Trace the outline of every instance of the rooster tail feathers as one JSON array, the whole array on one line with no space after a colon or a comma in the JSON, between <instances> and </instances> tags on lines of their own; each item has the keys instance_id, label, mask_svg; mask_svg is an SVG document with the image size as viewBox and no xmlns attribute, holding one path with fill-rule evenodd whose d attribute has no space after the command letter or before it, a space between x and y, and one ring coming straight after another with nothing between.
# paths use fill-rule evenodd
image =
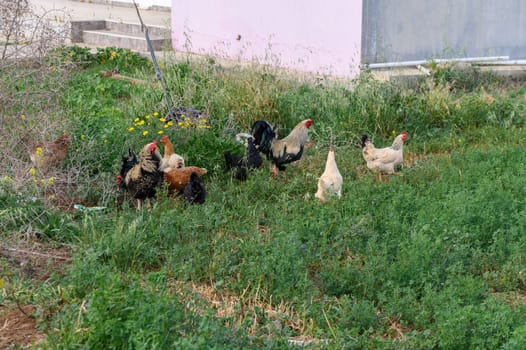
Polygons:
<instances>
[{"instance_id":1,"label":"rooster tail feathers","mask_svg":"<svg viewBox=\"0 0 526 350\"><path fill-rule=\"evenodd\" d=\"M364 134L363 136L362 134L361 141L361 146L363 149L366 145L367 141L369 141L369 139L368 135Z\"/></svg>"},{"instance_id":2,"label":"rooster tail feathers","mask_svg":"<svg viewBox=\"0 0 526 350\"><path fill-rule=\"evenodd\" d=\"M129 148L128 153L128 161L136 161L138 162L137 156L133 150L131 149L133 148Z\"/></svg>"},{"instance_id":3,"label":"rooster tail feathers","mask_svg":"<svg viewBox=\"0 0 526 350\"><path fill-rule=\"evenodd\" d=\"M276 137L276 132L273 128L267 121L263 120L258 120L253 124L252 129L252 135L254 138L254 144L258 146L259 151L267 155L270 153L271 145L272 140Z\"/></svg>"},{"instance_id":4,"label":"rooster tail feathers","mask_svg":"<svg viewBox=\"0 0 526 350\"><path fill-rule=\"evenodd\" d=\"M250 168L258 168L262 166L263 161L254 143L254 139L252 137L248 139L247 138L246 157L247 166Z\"/></svg>"},{"instance_id":5,"label":"rooster tail feathers","mask_svg":"<svg viewBox=\"0 0 526 350\"><path fill-rule=\"evenodd\" d=\"M189 182L187 184L184 189L184 195L186 204L202 204L205 202L206 194L206 189L204 185L200 180L199 176L196 172L192 172L190 178Z\"/></svg>"},{"instance_id":6,"label":"rooster tail feathers","mask_svg":"<svg viewBox=\"0 0 526 350\"><path fill-rule=\"evenodd\" d=\"M227 169L231 169L234 165L232 160L232 156L230 152L229 151L225 151L224 154L225 161Z\"/></svg>"},{"instance_id":7,"label":"rooster tail feathers","mask_svg":"<svg viewBox=\"0 0 526 350\"><path fill-rule=\"evenodd\" d=\"M238 156L232 154L228 151L225 151L224 154L225 161L227 169L231 169L236 167L240 165L242 158Z\"/></svg>"}]
</instances>

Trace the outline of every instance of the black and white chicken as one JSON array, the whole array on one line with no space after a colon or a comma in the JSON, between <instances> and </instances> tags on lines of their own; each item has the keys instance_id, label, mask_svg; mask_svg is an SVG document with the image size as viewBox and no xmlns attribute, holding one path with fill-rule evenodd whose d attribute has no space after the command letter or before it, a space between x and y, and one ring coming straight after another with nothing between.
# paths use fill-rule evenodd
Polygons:
<instances>
[{"instance_id":1,"label":"black and white chicken","mask_svg":"<svg viewBox=\"0 0 526 350\"><path fill-rule=\"evenodd\" d=\"M285 170L285 165L301 159L305 145L308 140L308 130L313 123L313 119L306 119L297 124L287 137L278 140L276 130L265 120L259 120L254 123L252 129L252 135L254 138L254 142L260 152L266 155L267 159L271 160L273 164L272 173L272 177L276 177L279 170Z\"/></svg>"}]
</instances>

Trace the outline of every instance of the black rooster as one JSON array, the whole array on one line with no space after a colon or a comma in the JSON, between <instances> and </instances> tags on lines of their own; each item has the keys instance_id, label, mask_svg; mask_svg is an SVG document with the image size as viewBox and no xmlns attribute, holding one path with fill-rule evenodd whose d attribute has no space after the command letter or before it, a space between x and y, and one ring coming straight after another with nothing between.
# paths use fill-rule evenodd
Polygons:
<instances>
[{"instance_id":1,"label":"black rooster","mask_svg":"<svg viewBox=\"0 0 526 350\"><path fill-rule=\"evenodd\" d=\"M126 175L135 165L139 163L137 156L134 151L130 148L129 148L128 152L128 156L122 156L122 166L120 171L120 175L117 175L116 180L117 178L117 185L121 188L125 189L125 185L124 181L123 181L126 176Z\"/></svg>"},{"instance_id":2,"label":"black rooster","mask_svg":"<svg viewBox=\"0 0 526 350\"><path fill-rule=\"evenodd\" d=\"M227 151L224 154L226 165L228 170L234 169L234 177L241 181L245 181L247 177L247 173L249 169L256 169L262 166L263 161L254 143L254 138L250 136L247 140L246 152L245 157L233 155Z\"/></svg>"}]
</instances>

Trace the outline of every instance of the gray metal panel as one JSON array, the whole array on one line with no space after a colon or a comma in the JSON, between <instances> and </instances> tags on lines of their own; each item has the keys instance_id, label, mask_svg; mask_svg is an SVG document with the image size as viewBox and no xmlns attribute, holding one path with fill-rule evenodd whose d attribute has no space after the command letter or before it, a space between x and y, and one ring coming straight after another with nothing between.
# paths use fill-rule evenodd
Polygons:
<instances>
[{"instance_id":1,"label":"gray metal panel","mask_svg":"<svg viewBox=\"0 0 526 350\"><path fill-rule=\"evenodd\" d=\"M508 56L512 59L526 58L526 1L522 0L363 0L362 39L362 63L371 63L425 60L436 58L478 57L487 56Z\"/></svg>"}]
</instances>

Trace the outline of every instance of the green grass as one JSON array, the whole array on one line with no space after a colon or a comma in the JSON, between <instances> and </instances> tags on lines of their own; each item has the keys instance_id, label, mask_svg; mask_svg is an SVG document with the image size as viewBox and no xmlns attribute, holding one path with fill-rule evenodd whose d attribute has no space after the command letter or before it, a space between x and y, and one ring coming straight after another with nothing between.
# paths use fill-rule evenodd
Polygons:
<instances>
[{"instance_id":1,"label":"green grass","mask_svg":"<svg viewBox=\"0 0 526 350\"><path fill-rule=\"evenodd\" d=\"M73 135L71 150L52 187L26 174L31 165L23 148L14 148L17 161L5 162L0 181L0 236L11 243L26 240L72 246L73 258L64 271L43 281L25 280L16 267L3 260L10 271L0 302L9 306L19 301L39 304L40 326L48 332L48 348L289 348L288 338L301 336L318 340L317 348L432 349L519 349L524 341L526 270L526 213L524 131L525 109L524 84L512 84L486 72L435 67L435 75L411 86L377 81L365 73L349 88L329 81L307 82L284 77L270 67L225 67L214 61L162 62L168 86L177 103L208 111L211 129L165 127L158 119L167 113L160 88L155 85L153 68L127 51L100 50L95 56L76 47L63 50L69 68L58 80L41 76L39 85L20 80L12 87L27 92L44 85L62 91L52 102L33 100L26 111L23 104L6 105L9 134L13 141L25 137L24 124L36 131L43 115L35 111L40 103L51 123L57 120ZM149 209L137 211L121 200L112 178L118 173L122 154L150 142L160 129L169 136L187 164L206 167L207 200L204 205L186 207L180 198L169 198L163 191ZM311 131L312 146L275 181L270 178L268 168L254 173L242 184L223 169L223 150L240 148L233 139L236 132L248 131L254 120L264 117L279 127L282 137L307 116L316 119ZM381 183L365 167L358 144L360 134L369 133L378 147L390 144L395 133L406 129L411 137L405 147L406 162L398 174ZM336 158L344 180L342 200L320 205L313 196L331 141L336 147ZM116 67L126 74L147 82L139 85L101 77L98 72ZM75 202L109 207L104 212L91 214L67 210ZM56 135L55 129L38 131L49 139ZM145 121L144 125L133 124L136 117Z\"/></svg>"}]
</instances>

